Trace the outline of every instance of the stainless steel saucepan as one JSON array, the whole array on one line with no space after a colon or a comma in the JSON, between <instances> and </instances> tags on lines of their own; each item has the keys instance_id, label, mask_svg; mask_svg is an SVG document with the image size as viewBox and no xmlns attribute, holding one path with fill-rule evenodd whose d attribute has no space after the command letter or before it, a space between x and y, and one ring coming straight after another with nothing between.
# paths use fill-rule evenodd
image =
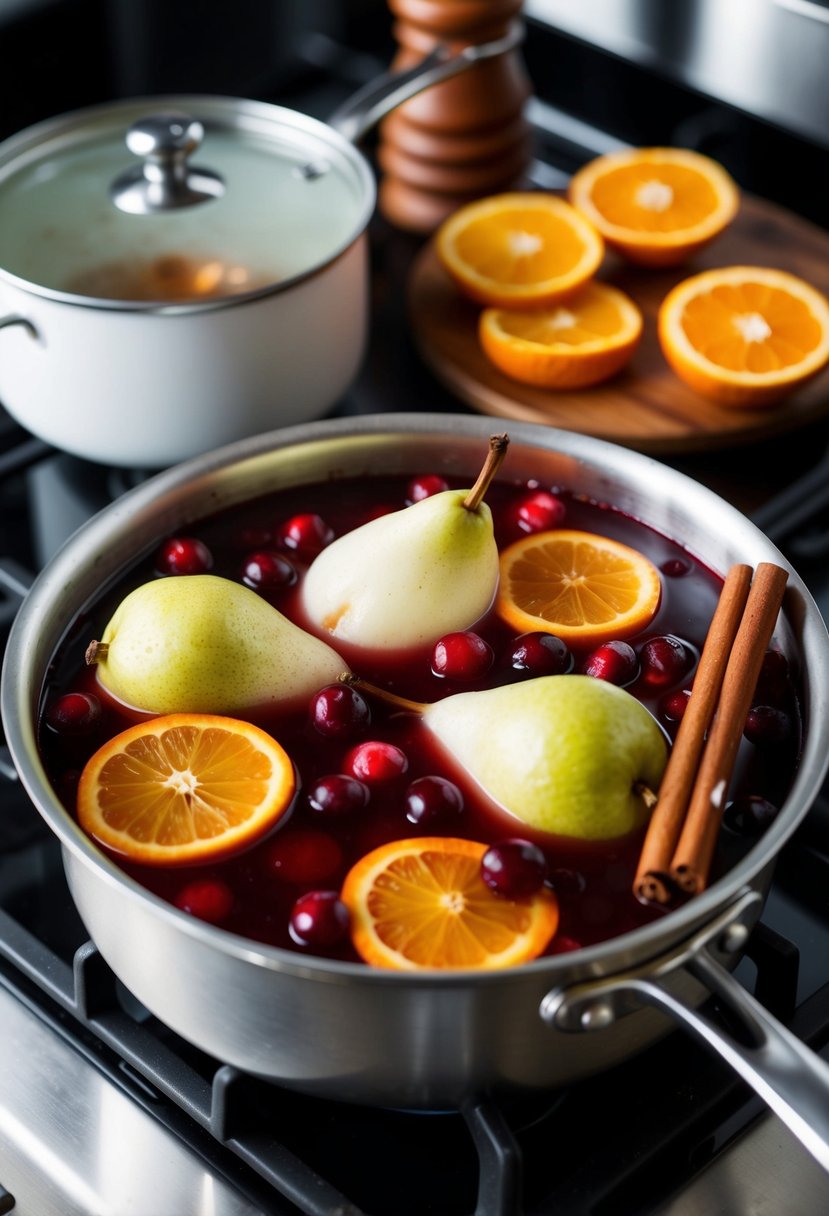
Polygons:
<instances>
[{"instance_id":1,"label":"stainless steel saucepan","mask_svg":"<svg viewBox=\"0 0 829 1216\"><path fill-rule=\"evenodd\" d=\"M432 1108L453 1105L489 1089L533 1090L564 1085L629 1057L679 1021L729 1060L829 1169L829 1068L768 1015L730 974L760 913L776 855L809 810L824 777L829 755L829 639L819 612L798 575L792 570L776 635L803 684L804 748L789 796L765 834L738 864L702 894L658 921L609 942L494 973L393 973L263 947L187 916L139 887L99 852L62 807L47 779L36 746L36 717L50 659L71 621L139 556L153 551L162 538L221 508L281 487L376 471L475 473L492 421L473 417L391 415L315 423L243 441L164 472L121 498L80 529L38 578L12 626L3 675L2 708L9 747L32 800L61 841L69 886L92 940L125 986L167 1025L206 1051L244 1070L311 1093L366 1103ZM520 424L511 427L510 475L570 486L609 502L680 542L722 573L735 562L788 564L769 540L735 509L695 482L638 453L572 433ZM738 1040L699 1011L712 991L747 1030Z\"/></svg>"}]
</instances>

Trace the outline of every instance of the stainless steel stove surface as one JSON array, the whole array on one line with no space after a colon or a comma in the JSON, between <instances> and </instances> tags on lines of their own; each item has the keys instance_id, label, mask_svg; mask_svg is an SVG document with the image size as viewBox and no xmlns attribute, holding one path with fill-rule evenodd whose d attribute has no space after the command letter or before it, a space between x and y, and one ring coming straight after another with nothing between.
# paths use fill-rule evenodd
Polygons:
<instances>
[{"instance_id":1,"label":"stainless steel stove surface","mask_svg":"<svg viewBox=\"0 0 829 1216\"><path fill-rule=\"evenodd\" d=\"M252 1078L194 1049L156 1020L123 989L88 939L66 887L58 844L29 803L0 749L0 1212L32 1216L426 1216L756 1216L763 1213L811 1216L829 1210L829 1178L727 1067L679 1030L622 1066L567 1089L512 1103L472 1099L463 1111L423 1113L357 1107L310 1098ZM812 190L814 120L788 129L740 108L751 90L720 104L670 76L670 55L655 63L653 46L624 62L615 27L605 23L595 45L578 47L587 27L565 6L540 0L527 6L533 22L526 51L538 92L531 109L537 125L540 184L560 185L576 163L642 129L643 98L659 90L651 141L682 142L694 131L744 169L743 149L764 138L766 150L785 148L787 175L773 182L780 203L803 202L802 213L829 224L827 201ZM826 790L780 857L766 908L737 975L773 1013L816 1050L829 1056L829 794ZM0 411L0 645L30 579L84 520L148 473L107 470L49 450ZM797 567L829 620L829 423L767 443L670 460L754 517ZM333 412L347 414L416 410L467 412L425 369L407 335L405 283L420 241L394 230L378 217L371 227L374 311L370 352L355 387ZM363 24L357 48L341 54L330 35L342 30L331 17L331 29L304 44L317 66L311 78L286 71L286 103L322 116L379 65L377 44ZM122 85L136 92L180 87L164 77L145 30L143 75L133 63ZM580 113L563 113L562 93L584 101ZM782 7L801 19L812 0L793 0ZM750 187L762 192L767 184L757 157ZM354 2L349 21L381 6ZM627 103L608 115L614 87ZM226 91L254 94L238 76ZM653 11L638 32L661 29ZM130 35L124 6L115 33ZM606 87L591 87L597 65Z\"/></svg>"}]
</instances>

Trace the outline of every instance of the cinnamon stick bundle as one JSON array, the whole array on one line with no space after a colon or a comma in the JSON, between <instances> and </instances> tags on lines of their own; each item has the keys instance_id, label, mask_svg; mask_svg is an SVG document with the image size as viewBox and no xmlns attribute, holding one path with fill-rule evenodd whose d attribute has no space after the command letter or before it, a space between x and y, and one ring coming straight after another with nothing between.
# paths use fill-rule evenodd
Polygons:
<instances>
[{"instance_id":1,"label":"cinnamon stick bundle","mask_svg":"<svg viewBox=\"0 0 829 1216\"><path fill-rule=\"evenodd\" d=\"M705 887L745 721L765 654L776 623L788 576L786 570L771 563L761 563L753 576L750 566L736 564L729 572L705 642L689 702L679 728L647 833L634 883L634 892L639 899L669 903L673 885L693 895Z\"/></svg>"}]
</instances>

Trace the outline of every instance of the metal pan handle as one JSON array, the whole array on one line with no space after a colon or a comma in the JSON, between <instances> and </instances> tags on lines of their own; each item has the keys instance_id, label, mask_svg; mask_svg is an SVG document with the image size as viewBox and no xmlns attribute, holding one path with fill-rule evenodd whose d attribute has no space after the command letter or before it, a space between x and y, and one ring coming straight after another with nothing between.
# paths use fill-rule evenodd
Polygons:
<instances>
[{"instance_id":1,"label":"metal pan handle","mask_svg":"<svg viewBox=\"0 0 829 1216\"><path fill-rule=\"evenodd\" d=\"M469 45L456 52L444 44L439 44L423 59L408 70L395 73L386 73L373 80L346 100L328 119L328 123L349 141L356 143L385 116L401 104L431 86L449 79L473 66L480 61L507 53L519 45L525 35L522 22L515 21L502 37L488 42Z\"/></svg>"},{"instance_id":2,"label":"metal pan handle","mask_svg":"<svg viewBox=\"0 0 829 1216\"><path fill-rule=\"evenodd\" d=\"M618 975L550 991L541 1002L540 1012L544 1021L562 1031L599 1030L644 1004L659 1008L716 1052L756 1091L825 1170L829 1171L829 1066L778 1021L738 983L713 954L735 955L742 951L750 932L749 926L761 900L758 892L744 892L721 916L675 950L648 965ZM683 1003L666 988L666 979L683 969L704 985L738 1021L746 1036L742 1041L701 1012Z\"/></svg>"}]
</instances>

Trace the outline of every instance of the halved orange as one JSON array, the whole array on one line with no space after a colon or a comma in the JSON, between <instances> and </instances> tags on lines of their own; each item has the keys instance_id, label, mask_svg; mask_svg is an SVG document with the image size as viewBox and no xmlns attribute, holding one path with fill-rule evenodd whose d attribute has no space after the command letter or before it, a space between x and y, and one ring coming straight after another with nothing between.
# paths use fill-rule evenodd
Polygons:
<instances>
[{"instance_id":1,"label":"halved orange","mask_svg":"<svg viewBox=\"0 0 829 1216\"><path fill-rule=\"evenodd\" d=\"M500 581L495 610L519 633L542 630L555 634L567 642L586 645L627 637L646 627L655 614L660 600L661 584L658 571L644 554L611 538L576 530L563 529L528 535L509 546L500 555Z\"/></svg>"},{"instance_id":2,"label":"halved orange","mask_svg":"<svg viewBox=\"0 0 829 1216\"><path fill-rule=\"evenodd\" d=\"M710 270L681 281L665 298L658 313L658 334L663 353L674 372L699 393L725 406L755 407L771 405L818 373L829 361L829 302L822 293L791 273L771 268L733 266Z\"/></svg>"},{"instance_id":3,"label":"halved orange","mask_svg":"<svg viewBox=\"0 0 829 1216\"><path fill-rule=\"evenodd\" d=\"M481 879L480 864L488 845L466 839L421 837L394 841L374 849L355 864L346 876L340 895L350 912L352 940L357 951L368 964L396 970L433 969L497 969L529 961L541 954L558 928L558 901L548 888L527 899L511 900L494 893Z\"/></svg>"},{"instance_id":4,"label":"halved orange","mask_svg":"<svg viewBox=\"0 0 829 1216\"><path fill-rule=\"evenodd\" d=\"M483 310L479 322L479 337L486 356L505 374L521 382L549 389L577 389L598 383L616 374L631 358L640 340L643 325L641 312L629 297L614 287L603 283L590 282L568 301L543 310L526 311L491 308Z\"/></svg>"},{"instance_id":5,"label":"halved orange","mask_svg":"<svg viewBox=\"0 0 829 1216\"><path fill-rule=\"evenodd\" d=\"M567 201L553 194L528 192L495 195L467 204L452 214L437 231L435 248L441 261L462 292L479 303L507 307L542 307L574 293L594 274L604 256L604 243L594 227Z\"/></svg>"},{"instance_id":6,"label":"halved orange","mask_svg":"<svg viewBox=\"0 0 829 1216\"><path fill-rule=\"evenodd\" d=\"M250 844L274 825L289 807L296 787L293 764L281 745L260 728L233 718L196 714L174 714L143 721L110 739L88 761L80 778L77 807L80 825L98 842L133 861L163 866L183 865L220 858Z\"/></svg>"},{"instance_id":7,"label":"halved orange","mask_svg":"<svg viewBox=\"0 0 829 1216\"><path fill-rule=\"evenodd\" d=\"M721 233L736 215L739 205L739 190L726 170L713 159L688 149L653 147L618 151L597 157L574 174L567 189L570 201L597 228L609 246L638 264L661 266L678 265Z\"/></svg>"}]
</instances>

